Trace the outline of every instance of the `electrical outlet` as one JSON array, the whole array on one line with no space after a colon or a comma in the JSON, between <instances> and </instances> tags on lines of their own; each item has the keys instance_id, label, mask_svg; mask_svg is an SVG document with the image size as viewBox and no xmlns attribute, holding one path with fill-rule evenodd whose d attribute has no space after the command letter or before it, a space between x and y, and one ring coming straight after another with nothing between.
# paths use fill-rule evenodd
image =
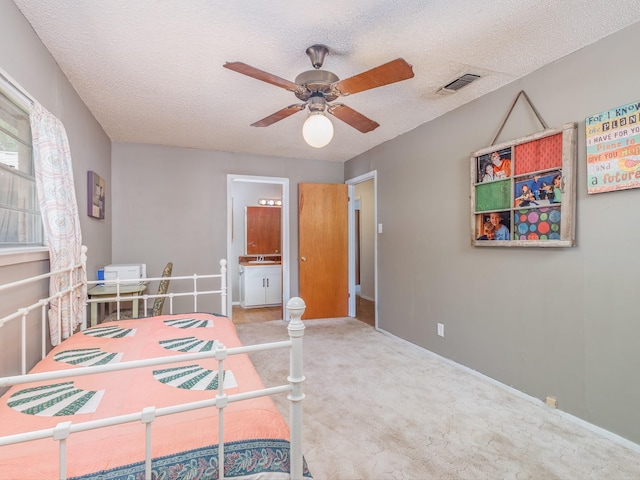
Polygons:
<instances>
[{"instance_id":1,"label":"electrical outlet","mask_svg":"<svg viewBox=\"0 0 640 480\"><path fill-rule=\"evenodd\" d=\"M437 332L438 336L443 337L444 337L444 324L440 323L437 323Z\"/></svg>"},{"instance_id":2,"label":"electrical outlet","mask_svg":"<svg viewBox=\"0 0 640 480\"><path fill-rule=\"evenodd\" d=\"M547 396L545 401L546 405L552 408L557 408L557 400L556 398L551 396Z\"/></svg>"}]
</instances>

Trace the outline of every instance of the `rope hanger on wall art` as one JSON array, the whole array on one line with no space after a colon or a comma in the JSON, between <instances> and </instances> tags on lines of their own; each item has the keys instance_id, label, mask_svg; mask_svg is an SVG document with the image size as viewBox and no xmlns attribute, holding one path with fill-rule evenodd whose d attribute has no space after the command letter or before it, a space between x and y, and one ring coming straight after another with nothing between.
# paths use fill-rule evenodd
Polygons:
<instances>
[{"instance_id":1,"label":"rope hanger on wall art","mask_svg":"<svg viewBox=\"0 0 640 480\"><path fill-rule=\"evenodd\" d=\"M470 228L472 245L478 247L573 247L575 243L575 175L577 159L577 123L568 123L558 128L549 128L525 92L519 91L490 145L471 154L471 217ZM500 143L496 142L521 95L542 126L542 130L527 136Z\"/></svg>"},{"instance_id":2,"label":"rope hanger on wall art","mask_svg":"<svg viewBox=\"0 0 640 480\"><path fill-rule=\"evenodd\" d=\"M495 145L497 139L502 131L514 108L517 102L521 95L523 96L541 124L545 130L549 128L547 124L531 101L527 94L522 89L517 95L510 107L508 112L506 116L502 122L499 128L490 145L491 146Z\"/></svg>"}]
</instances>

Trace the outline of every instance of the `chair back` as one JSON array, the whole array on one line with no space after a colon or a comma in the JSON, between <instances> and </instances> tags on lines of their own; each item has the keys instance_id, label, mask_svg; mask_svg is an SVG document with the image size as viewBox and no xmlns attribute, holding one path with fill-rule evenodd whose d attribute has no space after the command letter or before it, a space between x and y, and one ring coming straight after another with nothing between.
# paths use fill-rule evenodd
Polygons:
<instances>
[{"instance_id":1,"label":"chair back","mask_svg":"<svg viewBox=\"0 0 640 480\"><path fill-rule=\"evenodd\" d=\"M165 300L164 296L155 299L152 309L152 315L155 316L161 315ZM170 280L170 278L160 281L159 287L157 293L159 295L164 295L167 293ZM162 277L169 277L171 276L173 264L170 261L165 267L162 273Z\"/></svg>"}]
</instances>

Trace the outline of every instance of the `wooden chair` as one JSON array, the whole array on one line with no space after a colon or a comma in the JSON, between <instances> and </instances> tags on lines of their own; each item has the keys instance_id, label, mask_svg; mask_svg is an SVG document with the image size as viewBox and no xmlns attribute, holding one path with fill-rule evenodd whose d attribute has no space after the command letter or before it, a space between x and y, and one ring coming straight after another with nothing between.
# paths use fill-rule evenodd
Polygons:
<instances>
[{"instance_id":1,"label":"wooden chair","mask_svg":"<svg viewBox=\"0 0 640 480\"><path fill-rule=\"evenodd\" d=\"M164 295L167 293L171 277L173 264L172 262L168 262L163 271L161 276L166 279L161 280L158 288L157 295ZM147 309L147 311L139 315L139 317L144 317L157 316L162 314L162 312L166 297L163 296L155 298L152 307ZM134 318L132 310L129 309L120 311L120 320L126 320ZM117 311L106 316L103 322L109 322L118 320Z\"/></svg>"},{"instance_id":2,"label":"wooden chair","mask_svg":"<svg viewBox=\"0 0 640 480\"><path fill-rule=\"evenodd\" d=\"M151 315L156 316L161 315L165 301L166 297L162 296L155 299L153 306L151 310ZM166 278L160 282L157 294L160 295L164 295L167 293L169 284L170 282L170 278ZM171 277L173 264L170 261L165 267L162 274L162 278Z\"/></svg>"}]
</instances>

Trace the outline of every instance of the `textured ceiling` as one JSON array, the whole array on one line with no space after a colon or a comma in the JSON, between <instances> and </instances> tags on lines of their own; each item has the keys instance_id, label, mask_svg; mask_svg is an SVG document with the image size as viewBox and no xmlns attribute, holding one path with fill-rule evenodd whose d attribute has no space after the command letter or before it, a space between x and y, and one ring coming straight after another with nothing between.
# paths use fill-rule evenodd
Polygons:
<instances>
[{"instance_id":1,"label":"textured ceiling","mask_svg":"<svg viewBox=\"0 0 640 480\"><path fill-rule=\"evenodd\" d=\"M79 94L112 141L157 144L276 156L316 159L343 162L493 90L640 20L639 0L428 0L382 1L366 0L325 0L321 2L197 0L14 0ZM318 42L330 48L323 67L344 79L402 56L414 68L415 78L340 98L341 102L381 124L377 129L365 135L330 115L336 131L332 143L323 149L314 149L305 143L300 132L307 113L301 111L264 129L249 125L299 100L289 91L223 68L226 62L240 61L290 81L312 67L305 48ZM437 93L438 89L466 72L483 76L453 95Z\"/></svg>"}]
</instances>

